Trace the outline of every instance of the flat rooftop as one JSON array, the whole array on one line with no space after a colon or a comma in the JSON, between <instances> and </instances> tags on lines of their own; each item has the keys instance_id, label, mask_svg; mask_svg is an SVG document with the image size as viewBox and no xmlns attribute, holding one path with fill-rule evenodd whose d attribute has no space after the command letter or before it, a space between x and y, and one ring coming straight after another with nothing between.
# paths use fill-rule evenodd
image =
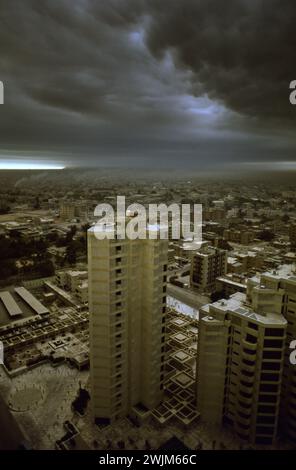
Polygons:
<instances>
[{"instance_id":1,"label":"flat rooftop","mask_svg":"<svg viewBox=\"0 0 296 470\"><path fill-rule=\"evenodd\" d=\"M16 287L14 290L29 306L36 314L40 315L49 313L49 310L25 288L23 287Z\"/></svg>"},{"instance_id":2,"label":"flat rooftop","mask_svg":"<svg viewBox=\"0 0 296 470\"><path fill-rule=\"evenodd\" d=\"M31 308L29 304L15 292L14 286L8 286L0 292L0 326L8 325L20 319L20 320L26 318L31 317L36 315L35 310ZM3 294L8 292L13 301L21 312L18 316L11 316L8 311L3 301Z\"/></svg>"},{"instance_id":3,"label":"flat rooftop","mask_svg":"<svg viewBox=\"0 0 296 470\"><path fill-rule=\"evenodd\" d=\"M22 311L9 291L3 291L5 292L0 292L0 298L6 309L8 313L11 317L22 315Z\"/></svg>"}]
</instances>

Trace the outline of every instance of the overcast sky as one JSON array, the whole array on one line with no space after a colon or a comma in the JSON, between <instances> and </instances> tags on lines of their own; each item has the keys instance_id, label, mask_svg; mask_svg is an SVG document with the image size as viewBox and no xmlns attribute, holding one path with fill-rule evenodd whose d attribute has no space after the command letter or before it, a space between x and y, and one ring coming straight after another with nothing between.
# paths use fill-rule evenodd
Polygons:
<instances>
[{"instance_id":1,"label":"overcast sky","mask_svg":"<svg viewBox=\"0 0 296 470\"><path fill-rule=\"evenodd\" d=\"M132 166L217 167L229 164L259 165L265 162L269 166L296 162L296 107L289 103L289 84L296 76L296 0L12 0L0 0L0 76L5 88L5 104L0 106L0 161L48 161L69 165L121 165Z\"/></svg>"}]
</instances>

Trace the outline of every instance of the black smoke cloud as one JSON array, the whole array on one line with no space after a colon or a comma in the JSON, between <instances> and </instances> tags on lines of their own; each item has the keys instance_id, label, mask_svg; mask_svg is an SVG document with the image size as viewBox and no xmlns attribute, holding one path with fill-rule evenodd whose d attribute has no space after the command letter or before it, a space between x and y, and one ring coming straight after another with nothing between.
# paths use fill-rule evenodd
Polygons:
<instances>
[{"instance_id":1,"label":"black smoke cloud","mask_svg":"<svg viewBox=\"0 0 296 470\"><path fill-rule=\"evenodd\" d=\"M111 161L156 165L193 164L218 163L255 160L294 160L296 146L294 128L296 108L289 104L289 84L296 76L293 60L296 48L296 7L293 0L227 0L100 0L0 0L0 79L5 83L5 105L0 108L0 147L2 155L38 153L39 157L45 153L69 163L107 164Z\"/></svg>"}]
</instances>

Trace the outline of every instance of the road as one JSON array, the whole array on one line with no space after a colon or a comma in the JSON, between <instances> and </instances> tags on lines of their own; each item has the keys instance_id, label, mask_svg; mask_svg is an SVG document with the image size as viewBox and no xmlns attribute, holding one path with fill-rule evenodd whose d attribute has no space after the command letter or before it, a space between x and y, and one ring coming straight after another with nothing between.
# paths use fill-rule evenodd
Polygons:
<instances>
[{"instance_id":1,"label":"road","mask_svg":"<svg viewBox=\"0 0 296 470\"><path fill-rule=\"evenodd\" d=\"M168 283L167 288L167 294L170 296L175 298L181 302L182 302L188 305L193 308L198 309L203 305L204 305L210 302L210 299L207 297L199 294L190 290L185 289Z\"/></svg>"}]
</instances>

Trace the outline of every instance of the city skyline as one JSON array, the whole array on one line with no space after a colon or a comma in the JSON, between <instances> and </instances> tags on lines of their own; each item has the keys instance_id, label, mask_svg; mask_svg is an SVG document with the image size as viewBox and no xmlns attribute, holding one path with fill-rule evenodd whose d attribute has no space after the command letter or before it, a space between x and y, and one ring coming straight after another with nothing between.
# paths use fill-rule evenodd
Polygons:
<instances>
[{"instance_id":1,"label":"city skyline","mask_svg":"<svg viewBox=\"0 0 296 470\"><path fill-rule=\"evenodd\" d=\"M296 0L78 0L0 0L0 424L0 449L14 452L0 455L11 465L18 456L40 462L38 451L49 450L54 459L126 466L190 464L226 459L228 465L283 464L283 451L296 451L296 74L295 70L296 22ZM14 450L34 450L20 454Z\"/></svg>"}]
</instances>

